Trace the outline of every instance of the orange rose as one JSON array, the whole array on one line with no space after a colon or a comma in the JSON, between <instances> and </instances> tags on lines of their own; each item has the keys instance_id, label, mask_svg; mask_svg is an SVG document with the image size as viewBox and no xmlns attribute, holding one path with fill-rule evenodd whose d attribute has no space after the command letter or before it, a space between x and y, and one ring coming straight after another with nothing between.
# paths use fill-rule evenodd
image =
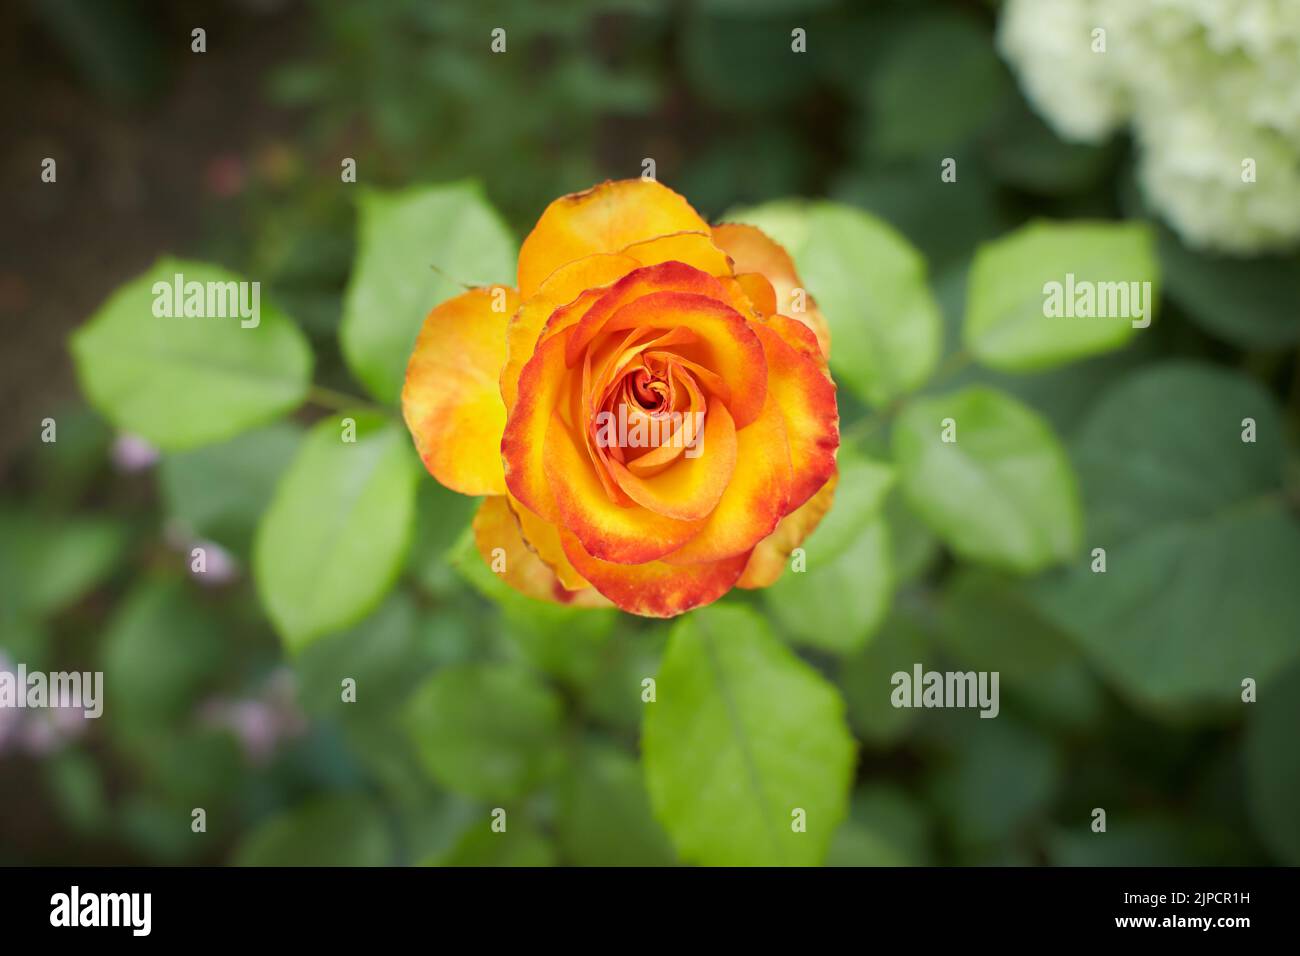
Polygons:
<instances>
[{"instance_id":1,"label":"orange rose","mask_svg":"<svg viewBox=\"0 0 1300 956\"><path fill-rule=\"evenodd\" d=\"M828 330L784 250L754 227L732 223L710 228L682 197L652 180L608 182L552 202L520 249L516 290L480 287L446 301L428 314L410 360L402 398L404 415L422 459L439 482L463 494L487 496L474 521L475 541L487 561L505 555L504 579L527 595L565 603L617 607L644 616L671 616L715 600L733 587L764 587L779 578L789 554L815 526L830 505L839 435L835 388L827 370Z\"/></svg>"}]
</instances>

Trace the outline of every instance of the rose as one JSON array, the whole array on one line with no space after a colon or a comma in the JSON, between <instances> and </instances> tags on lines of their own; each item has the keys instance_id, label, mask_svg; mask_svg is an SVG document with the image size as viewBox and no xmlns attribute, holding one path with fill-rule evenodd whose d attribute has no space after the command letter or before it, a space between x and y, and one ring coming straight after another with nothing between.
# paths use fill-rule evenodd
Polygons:
<instances>
[{"instance_id":1,"label":"rose","mask_svg":"<svg viewBox=\"0 0 1300 956\"><path fill-rule=\"evenodd\" d=\"M725 224L710 228L682 197L654 181L630 180L603 184L552 202L520 248L517 289L475 288L436 306L426 318L410 360L402 399L404 416L424 464L441 483L463 494L487 496L473 522L476 542L485 559L515 588L534 597L581 605L614 606L646 616L671 616L715 600L733 587L764 587L778 578L790 553L816 525L831 503L839 438L835 388L825 363L830 341L825 324L784 250L752 225ZM622 430L601 427L621 416L650 436L649 443L614 440Z\"/></svg>"}]
</instances>

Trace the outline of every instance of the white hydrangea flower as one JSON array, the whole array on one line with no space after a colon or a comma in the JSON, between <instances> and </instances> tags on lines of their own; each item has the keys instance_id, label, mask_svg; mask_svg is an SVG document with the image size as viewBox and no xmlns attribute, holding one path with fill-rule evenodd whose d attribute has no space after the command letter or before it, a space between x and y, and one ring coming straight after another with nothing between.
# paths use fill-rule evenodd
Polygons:
<instances>
[{"instance_id":1,"label":"white hydrangea flower","mask_svg":"<svg viewBox=\"0 0 1300 956\"><path fill-rule=\"evenodd\" d=\"M1099 143L1125 123L1131 123L1140 149L1138 177L1148 198L1190 245L1246 254L1300 243L1300 0L1007 0L998 31L998 48L1019 74L1027 98L1064 139ZM1254 160L1255 182L1243 181L1243 160ZM1105 30L1105 53L1093 50L1096 29Z\"/></svg>"}]
</instances>

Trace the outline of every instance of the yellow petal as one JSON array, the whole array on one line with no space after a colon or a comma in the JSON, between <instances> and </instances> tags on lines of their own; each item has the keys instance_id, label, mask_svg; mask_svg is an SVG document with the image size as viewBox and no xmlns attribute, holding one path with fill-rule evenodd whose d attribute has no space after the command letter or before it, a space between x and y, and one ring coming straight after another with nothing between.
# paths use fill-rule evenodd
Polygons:
<instances>
[{"instance_id":1,"label":"yellow petal","mask_svg":"<svg viewBox=\"0 0 1300 956\"><path fill-rule=\"evenodd\" d=\"M500 378L501 393L508 410L513 408L518 392L518 381L523 368L535 351L540 335L548 320L556 310L573 302L587 290L601 288L619 279L640 265L637 259L625 255L601 253L578 259L558 269L547 278L533 296L524 302L511 318L507 327L507 359Z\"/></svg>"},{"instance_id":2,"label":"yellow petal","mask_svg":"<svg viewBox=\"0 0 1300 956\"><path fill-rule=\"evenodd\" d=\"M683 197L653 180L632 179L604 182L588 190L559 198L549 205L521 247L518 266L518 282L521 298L530 298L549 275L565 264L592 254L616 252L633 243L679 232L709 232L708 226Z\"/></svg>"},{"instance_id":3,"label":"yellow petal","mask_svg":"<svg viewBox=\"0 0 1300 956\"><path fill-rule=\"evenodd\" d=\"M706 233L692 232L684 232L658 237L630 244L621 251L625 255L637 259L641 266L649 266L668 261L681 262L718 277L731 275L731 261L728 255L715 244Z\"/></svg>"},{"instance_id":4,"label":"yellow petal","mask_svg":"<svg viewBox=\"0 0 1300 956\"><path fill-rule=\"evenodd\" d=\"M750 589L767 587L774 583L786 569L787 560L794 548L798 547L817 526L830 508L838 478L837 473L829 479L816 494L794 511L784 517L773 532L754 547L744 572L737 582L738 587Z\"/></svg>"},{"instance_id":5,"label":"yellow petal","mask_svg":"<svg viewBox=\"0 0 1300 956\"><path fill-rule=\"evenodd\" d=\"M475 516L472 526L476 545L484 561L498 573L506 583L524 595L548 602L585 607L609 607L610 602L589 586L574 590L566 588L553 570L530 548L521 535L520 526L504 496L490 496L484 500Z\"/></svg>"},{"instance_id":6,"label":"yellow petal","mask_svg":"<svg viewBox=\"0 0 1300 956\"><path fill-rule=\"evenodd\" d=\"M793 261L785 249L756 227L747 224L725 223L714 227L712 233L714 242L732 257L736 274L759 273L771 283L776 296L776 311L791 316L809 327L815 333L824 356L829 357L831 344L829 326L810 295L805 291L802 302L796 301L795 290L804 288Z\"/></svg>"},{"instance_id":7,"label":"yellow petal","mask_svg":"<svg viewBox=\"0 0 1300 956\"><path fill-rule=\"evenodd\" d=\"M519 303L515 290L495 287L470 290L437 306L426 317L408 365L402 396L403 414L418 451L430 473L447 487L467 495L502 494L505 490L500 444L507 413L497 384L506 356L505 327Z\"/></svg>"}]
</instances>

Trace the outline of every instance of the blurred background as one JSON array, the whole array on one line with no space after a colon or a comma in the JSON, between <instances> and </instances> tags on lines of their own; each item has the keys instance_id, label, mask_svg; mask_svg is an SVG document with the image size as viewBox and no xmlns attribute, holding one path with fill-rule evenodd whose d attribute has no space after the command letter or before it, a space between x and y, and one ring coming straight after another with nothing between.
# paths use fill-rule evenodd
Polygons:
<instances>
[{"instance_id":1,"label":"blurred background","mask_svg":"<svg viewBox=\"0 0 1300 956\"><path fill-rule=\"evenodd\" d=\"M0 384L0 665L104 671L117 703L97 722L51 713L0 711L0 863L674 863L671 845L649 810L636 759L641 703L628 689L655 670L668 626L604 613L576 617L484 595L455 557L474 504L422 480L414 544L397 587L370 617L291 659L283 651L248 576L253 531L304 431L322 412L310 409L224 445L169 456L114 430L81 399L65 341L111 292L167 252L219 263L252 277L311 337L318 384L359 395L340 357L337 329L355 249L356 206L338 181L340 156L355 157L362 183L385 188L476 178L519 237L552 198L610 177L639 176L644 157L706 217L784 196L831 197L889 221L924 254L954 350L968 269L977 245L1033 219L1149 217L1135 167L1138 144L1123 127L1096 145L1067 142L1033 109L994 43L999 4L972 0L888 2L529 2L228 0L218 3L27 0L0 9L4 118ZM1296 711L1251 722L1237 709L1157 707L1018 599L1014 589L956 561L898 502L889 503L900 580L889 617L851 654L804 646L800 653L839 685L860 747L850 818L831 844L830 864L1300 864L1300 769L1278 755L1295 751ZM1104 390L1142 366L1171 358L1203 360L1245 376L1274 397L1291 440L1300 428L1300 267L1286 248L1225 257L1184 242L1157 218L1164 291L1159 322L1126 351L1005 383L1048 419L1068 446ZM490 802L437 781L401 728L410 692L441 668L481 660L515 661L541 676L564 707L554 767L508 805L522 822L507 843L479 837ZM976 738L965 713L890 710L876 686L901 661L976 666L960 637L981 621L1004 669L1002 716ZM1300 652L1294 602L1257 609ZM1273 696L1300 699L1295 654L1269 685ZM336 673L355 673L368 692L340 712ZM1093 806L1111 807L1111 840L1092 841L1085 823ZM936 188L940 159L961 154L960 189ZM199 542L209 547L209 573L189 576L185 555ZM510 55L487 56L489 32L507 26ZM37 178L44 156L59 156L57 190ZM793 26L807 29L809 55L789 55ZM190 53L192 27L207 29L207 53ZM57 444L39 441L43 418L58 420ZM206 809L207 833L190 832L192 808ZM863 411L841 389L846 422Z\"/></svg>"}]
</instances>

